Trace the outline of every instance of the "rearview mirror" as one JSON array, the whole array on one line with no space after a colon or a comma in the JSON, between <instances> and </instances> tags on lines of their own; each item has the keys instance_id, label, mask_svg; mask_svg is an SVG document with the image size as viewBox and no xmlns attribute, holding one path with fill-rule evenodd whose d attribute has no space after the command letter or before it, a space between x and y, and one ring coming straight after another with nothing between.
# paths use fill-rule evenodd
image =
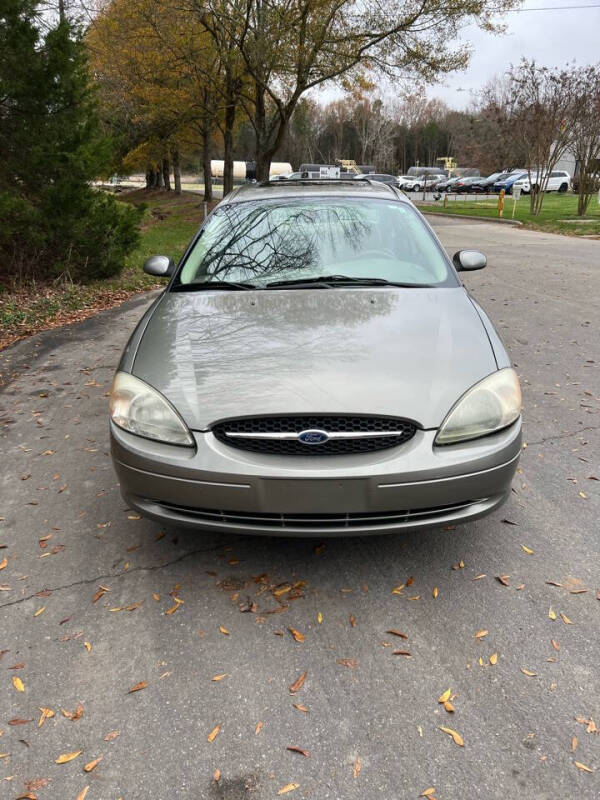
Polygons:
<instances>
[{"instance_id":1,"label":"rearview mirror","mask_svg":"<svg viewBox=\"0 0 600 800\"><path fill-rule=\"evenodd\" d=\"M147 274L159 277L165 277L170 276L173 274L175 267L173 260L166 256L160 255L154 255L147 259L143 268Z\"/></svg>"},{"instance_id":2,"label":"rearview mirror","mask_svg":"<svg viewBox=\"0 0 600 800\"><path fill-rule=\"evenodd\" d=\"M485 255L479 251L473 250L462 250L456 252L453 257L453 263L457 271L468 271L481 269L485 267L487 263L487 260Z\"/></svg>"}]
</instances>

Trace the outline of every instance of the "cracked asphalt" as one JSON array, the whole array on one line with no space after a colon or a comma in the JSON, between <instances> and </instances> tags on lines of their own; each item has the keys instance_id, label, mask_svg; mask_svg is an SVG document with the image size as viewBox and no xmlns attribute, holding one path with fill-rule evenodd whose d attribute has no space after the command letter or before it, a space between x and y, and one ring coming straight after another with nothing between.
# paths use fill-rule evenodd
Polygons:
<instances>
[{"instance_id":1,"label":"cracked asphalt","mask_svg":"<svg viewBox=\"0 0 600 800\"><path fill-rule=\"evenodd\" d=\"M165 529L129 511L120 496L108 453L107 391L122 348L151 297L145 296L80 324L39 334L0 353L2 420L0 518L0 641L0 797L75 800L88 785L87 800L259 799L279 797L348 800L396 800L416 797L431 786L437 799L530 797L567 800L600 797L600 710L599 539L600 479L600 242L521 231L507 226L435 218L433 222L450 254L460 247L479 247L488 254L489 268L464 280L491 316L522 378L525 449L509 503L491 517L459 528L405 535L325 541L231 537ZM437 699L450 688L455 712L447 712ZM440 725L458 732L465 742L460 748ZM306 671L305 683L292 695L289 687ZM67 763L55 764L58 755L82 752ZM55 712L40 727L40 707ZM289 627L305 635L303 643L293 640ZM86 773L83 767L101 756L98 766ZM400 629L407 640L386 632Z\"/></svg>"}]
</instances>

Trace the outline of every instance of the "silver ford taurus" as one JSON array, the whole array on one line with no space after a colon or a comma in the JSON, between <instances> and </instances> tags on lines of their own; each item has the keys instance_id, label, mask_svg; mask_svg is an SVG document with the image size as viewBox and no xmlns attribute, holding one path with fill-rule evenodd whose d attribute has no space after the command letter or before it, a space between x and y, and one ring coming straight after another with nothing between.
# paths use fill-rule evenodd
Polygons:
<instances>
[{"instance_id":1,"label":"silver ford taurus","mask_svg":"<svg viewBox=\"0 0 600 800\"><path fill-rule=\"evenodd\" d=\"M456 272L484 268L487 259L477 251L461 250L450 261L429 225L408 199L392 186L364 181L296 181L240 187L217 206L194 238L177 267L168 257L154 256L144 266L149 274L171 276L167 287L143 316L125 348L110 394L110 428L113 460L126 503L150 518L203 530L303 536L370 534L451 525L484 516L499 507L508 496L521 449L521 396L518 378L489 319L463 287Z\"/></svg>"}]
</instances>

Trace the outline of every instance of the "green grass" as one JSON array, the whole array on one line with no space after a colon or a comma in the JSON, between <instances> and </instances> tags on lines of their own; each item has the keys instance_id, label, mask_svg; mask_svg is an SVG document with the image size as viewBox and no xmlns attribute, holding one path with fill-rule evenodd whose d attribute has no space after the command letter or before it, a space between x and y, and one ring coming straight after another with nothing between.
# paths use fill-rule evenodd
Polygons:
<instances>
[{"instance_id":1,"label":"green grass","mask_svg":"<svg viewBox=\"0 0 600 800\"><path fill-rule=\"evenodd\" d=\"M585 218L577 217L577 195L551 193L546 195L539 215L531 217L529 206L529 196L522 195L515 208L514 219L521 221L526 228L576 236L587 235L600 235L600 205L596 196L592 197ZM432 211L453 214L498 218L497 199L490 197L468 203L459 196L448 196L446 209L443 205L443 201L433 204L418 204L422 211ZM513 219L513 202L512 196L506 196L504 207L503 219Z\"/></svg>"},{"instance_id":2,"label":"green grass","mask_svg":"<svg viewBox=\"0 0 600 800\"><path fill-rule=\"evenodd\" d=\"M115 306L135 293L163 286L164 281L145 274L142 269L145 260L152 254L166 254L177 261L201 224L203 217L203 207L201 195L185 193L178 197L171 193L141 190L122 196L123 201L147 205L141 228L141 240L137 249L127 257L122 273L114 278L82 285L64 282L16 286L0 294L0 349L10 343L40 330L83 319L101 309Z\"/></svg>"}]
</instances>

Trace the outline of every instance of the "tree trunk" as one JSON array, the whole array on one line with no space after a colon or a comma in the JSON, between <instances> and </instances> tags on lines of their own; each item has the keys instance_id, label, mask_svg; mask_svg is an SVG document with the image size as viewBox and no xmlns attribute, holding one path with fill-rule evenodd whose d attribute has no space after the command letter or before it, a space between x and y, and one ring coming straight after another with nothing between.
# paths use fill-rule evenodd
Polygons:
<instances>
[{"instance_id":1,"label":"tree trunk","mask_svg":"<svg viewBox=\"0 0 600 800\"><path fill-rule=\"evenodd\" d=\"M174 191L176 195L181 195L182 192L181 181L180 153L176 146L171 152L173 168L174 184Z\"/></svg>"},{"instance_id":2,"label":"tree trunk","mask_svg":"<svg viewBox=\"0 0 600 800\"><path fill-rule=\"evenodd\" d=\"M256 84L255 89L254 127L255 131L255 149L256 179L259 183L264 181L268 181L270 170L270 158L267 154L267 143L265 93L263 89Z\"/></svg>"},{"instance_id":3,"label":"tree trunk","mask_svg":"<svg viewBox=\"0 0 600 800\"><path fill-rule=\"evenodd\" d=\"M146 169L146 188L148 189L153 188L154 180L154 170L150 164Z\"/></svg>"},{"instance_id":4,"label":"tree trunk","mask_svg":"<svg viewBox=\"0 0 600 800\"><path fill-rule=\"evenodd\" d=\"M155 173L156 176L155 181L155 188L163 188L163 178L161 166L159 162L156 166Z\"/></svg>"},{"instance_id":5,"label":"tree trunk","mask_svg":"<svg viewBox=\"0 0 600 800\"><path fill-rule=\"evenodd\" d=\"M232 97L228 101L225 111L224 130L224 157L223 180L223 198L233 190L233 132L235 121L236 111L236 107Z\"/></svg>"},{"instance_id":6,"label":"tree trunk","mask_svg":"<svg viewBox=\"0 0 600 800\"><path fill-rule=\"evenodd\" d=\"M164 187L167 191L171 191L170 172L170 160L166 157L162 159L162 171Z\"/></svg>"},{"instance_id":7,"label":"tree trunk","mask_svg":"<svg viewBox=\"0 0 600 800\"><path fill-rule=\"evenodd\" d=\"M204 184L204 201L211 202L213 198L212 173L211 164L211 132L205 127L202 132L202 153Z\"/></svg>"}]
</instances>

